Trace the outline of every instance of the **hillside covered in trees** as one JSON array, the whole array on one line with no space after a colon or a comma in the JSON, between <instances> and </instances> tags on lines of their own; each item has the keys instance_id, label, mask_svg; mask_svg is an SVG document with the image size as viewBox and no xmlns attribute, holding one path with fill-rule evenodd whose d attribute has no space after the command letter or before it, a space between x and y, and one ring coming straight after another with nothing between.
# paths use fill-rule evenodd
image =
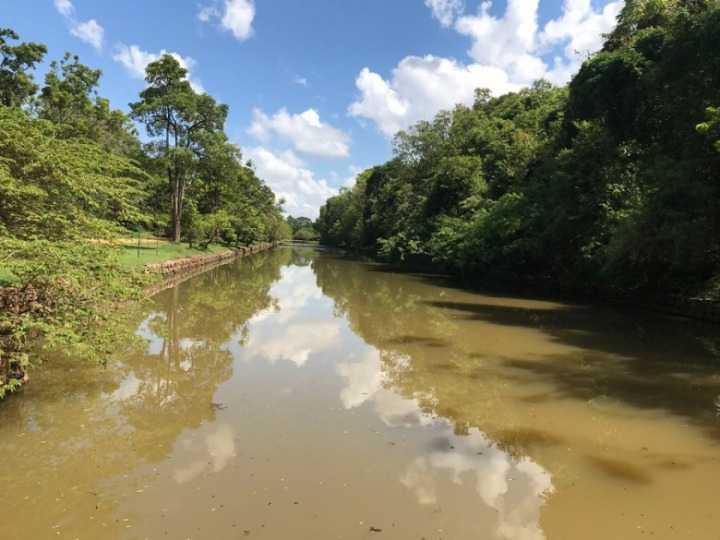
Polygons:
<instances>
[{"instance_id":1,"label":"hillside covered in trees","mask_svg":"<svg viewBox=\"0 0 720 540\"><path fill-rule=\"evenodd\" d=\"M521 91L496 97L479 88L472 107L457 106L394 136L394 158L359 175L354 186L327 200L316 223L322 243L373 253L392 263L430 258L447 269L465 276L489 274L538 279L546 282L604 290L720 297L720 6L716 0L627 0L615 29L606 37L603 49L588 59L566 87L555 87L542 80Z\"/></svg>"},{"instance_id":2,"label":"hillside covered in trees","mask_svg":"<svg viewBox=\"0 0 720 540\"><path fill-rule=\"evenodd\" d=\"M124 327L111 307L140 294L142 282L137 273L122 267L112 240L135 234L138 227L175 241L185 240L191 244L222 242L230 246L283 239L292 234L273 192L255 173L251 163L243 164L241 150L229 141L223 129L228 109L208 95L195 93L187 80L187 71L169 54L148 65L145 88L126 116L98 94L101 72L85 65L69 53L51 63L42 84L34 80L34 71L48 52L43 44L22 42L12 29L0 29L0 286L7 285L37 301L29 311L10 306L0 311L0 397L17 386L36 350L29 345L58 349L85 359L104 361ZM141 139L133 121L147 130L147 136Z\"/></svg>"}]
</instances>

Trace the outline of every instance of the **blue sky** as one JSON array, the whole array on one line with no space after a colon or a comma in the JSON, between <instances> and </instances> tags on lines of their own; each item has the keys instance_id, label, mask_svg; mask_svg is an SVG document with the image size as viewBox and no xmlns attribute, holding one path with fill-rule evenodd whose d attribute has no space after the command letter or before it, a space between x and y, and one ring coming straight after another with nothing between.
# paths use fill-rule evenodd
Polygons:
<instances>
[{"instance_id":1,"label":"blue sky","mask_svg":"<svg viewBox=\"0 0 720 540\"><path fill-rule=\"evenodd\" d=\"M603 34L613 28L622 3L603 0L519 0L480 2L473 0L174 0L27 0L23 2L3 0L1 26L13 28L22 40L47 44L47 61L61 58L66 50L78 55L84 64L103 71L99 94L125 112L144 87L144 66L164 52L174 54L189 71L194 88L231 107L225 131L255 165L256 171L285 202L285 209L290 215L316 217L321 204L343 186L351 186L357 173L391 158L392 134L457 103L471 103L475 87L488 87L496 95L520 89L543 77L558 85L566 83L588 54L600 49ZM42 83L47 62L36 73L36 82Z\"/></svg>"}]
</instances>

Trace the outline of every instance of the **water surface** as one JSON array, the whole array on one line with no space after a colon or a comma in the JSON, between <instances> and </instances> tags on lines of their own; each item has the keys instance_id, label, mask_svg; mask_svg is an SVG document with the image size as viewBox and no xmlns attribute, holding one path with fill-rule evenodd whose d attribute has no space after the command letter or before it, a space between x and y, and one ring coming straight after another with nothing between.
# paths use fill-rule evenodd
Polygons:
<instances>
[{"instance_id":1,"label":"water surface","mask_svg":"<svg viewBox=\"0 0 720 540\"><path fill-rule=\"evenodd\" d=\"M147 343L119 350L106 370L60 357L32 372L29 386L0 405L2 469L3 538L368 538L431 539L720 538L720 340L717 326L638 312L462 290L436 277L393 273L327 253L285 248L219 267L159 294L133 311L134 326Z\"/></svg>"}]
</instances>

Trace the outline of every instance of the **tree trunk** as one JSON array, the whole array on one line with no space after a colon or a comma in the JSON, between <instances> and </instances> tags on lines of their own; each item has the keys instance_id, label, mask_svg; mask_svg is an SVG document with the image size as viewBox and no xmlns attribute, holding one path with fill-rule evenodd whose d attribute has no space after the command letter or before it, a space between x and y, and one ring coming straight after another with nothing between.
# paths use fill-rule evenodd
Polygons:
<instances>
[{"instance_id":1,"label":"tree trunk","mask_svg":"<svg viewBox=\"0 0 720 540\"><path fill-rule=\"evenodd\" d=\"M181 219L184 190L184 180L182 175L177 171L169 170L168 173L170 177L170 185L172 194L171 201L171 216L170 214L171 226L170 237L172 242L179 242L181 239Z\"/></svg>"}]
</instances>

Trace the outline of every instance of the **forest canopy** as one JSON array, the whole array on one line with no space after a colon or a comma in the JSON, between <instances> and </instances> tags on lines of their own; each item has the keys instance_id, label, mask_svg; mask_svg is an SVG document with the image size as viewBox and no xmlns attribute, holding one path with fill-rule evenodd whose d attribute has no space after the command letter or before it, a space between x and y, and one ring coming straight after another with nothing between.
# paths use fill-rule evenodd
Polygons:
<instances>
[{"instance_id":1,"label":"forest canopy","mask_svg":"<svg viewBox=\"0 0 720 540\"><path fill-rule=\"evenodd\" d=\"M542 80L521 91L495 97L480 88L471 107L459 105L395 134L392 160L360 173L353 187L326 201L316 224L322 243L376 254L389 262L431 260L463 276L492 275L525 278L590 289L720 297L720 38L720 6L714 0L628 0L601 51L587 59L568 85L558 88Z\"/></svg>"}]
</instances>

